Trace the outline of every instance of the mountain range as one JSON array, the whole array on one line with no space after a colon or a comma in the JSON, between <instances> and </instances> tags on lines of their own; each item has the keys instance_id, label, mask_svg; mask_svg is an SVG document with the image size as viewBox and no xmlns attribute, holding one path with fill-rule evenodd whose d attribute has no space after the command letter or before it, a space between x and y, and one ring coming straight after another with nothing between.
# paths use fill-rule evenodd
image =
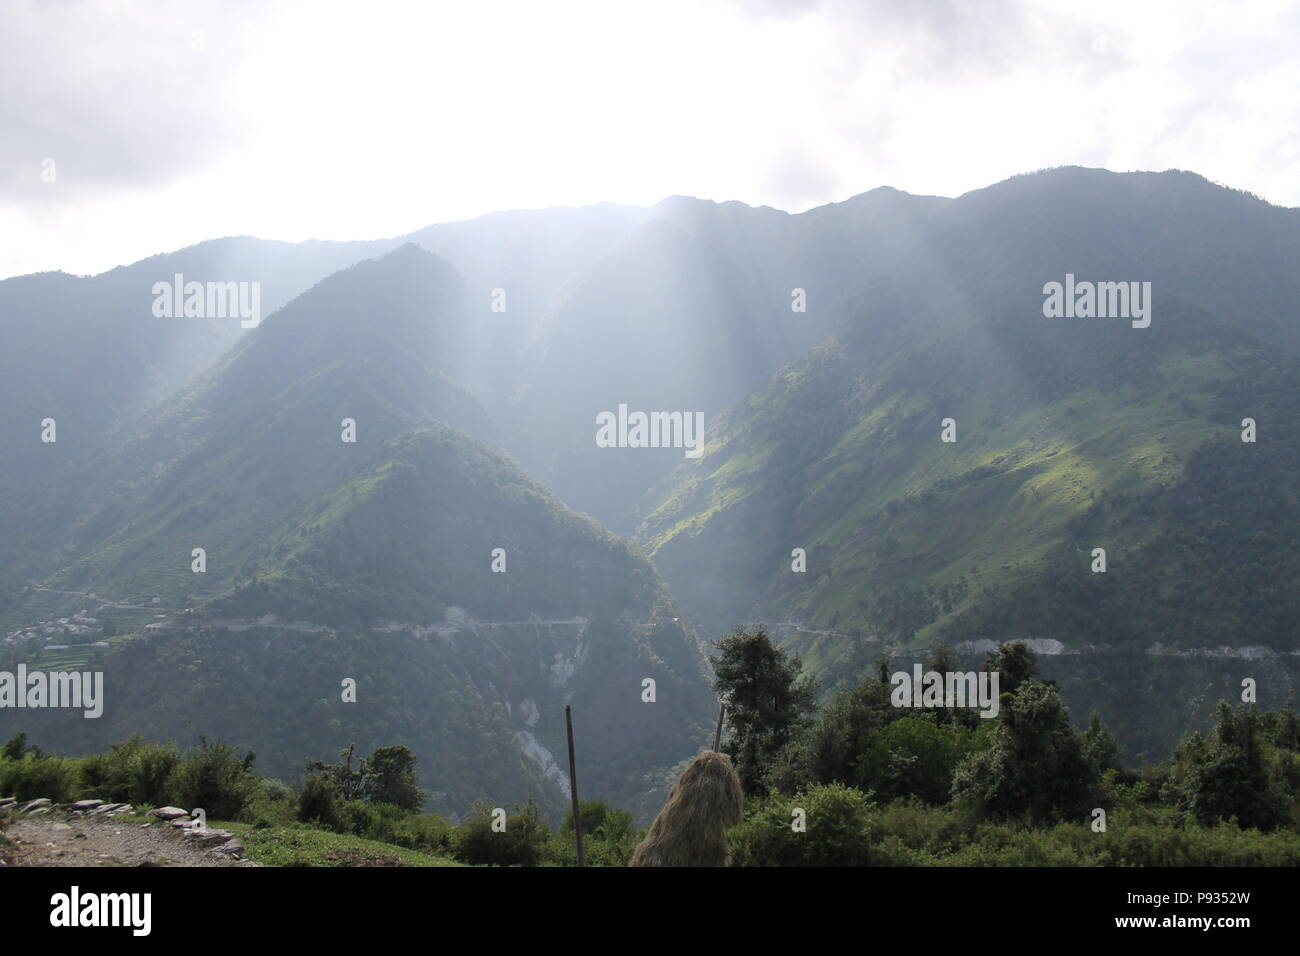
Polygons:
<instances>
[{"instance_id":1,"label":"mountain range","mask_svg":"<svg viewBox=\"0 0 1300 956\"><path fill-rule=\"evenodd\" d=\"M940 640L974 662L998 641L1029 639L1078 718L1100 707L1130 756L1163 756L1189 724L1209 724L1209 705L1255 678L1262 704L1285 702L1300 674L1300 501L1297 496L1300 214L1184 172L1120 174L1072 167L1024 175L950 200L881 189L800 214L675 196L651 208L612 205L496 214L377 242L284 244L245 238L216 240L89 278L46 273L0 281L3 476L0 480L0 660L54 668L93 661L106 672L106 714L97 723L53 712L20 716L43 745L89 751L137 730L158 737L214 732L257 751L264 770L285 777L347 745L410 744L437 809L456 814L478 800L538 799L553 812L565 806L563 705L575 709L583 792L652 813L666 779L707 740L716 711L705 658L710 642L741 621L766 621L829 692L858 682L881 656L911 662ZM177 274L198 282L260 282L265 316L254 329L231 319L153 317L150 287ZM596 417L619 409L704 415L705 449L600 447ZM1048 283L1150 283L1150 322L1045 315ZM57 442L41 441L43 420L57 421ZM340 699L346 679L356 681L356 703Z\"/></svg>"}]
</instances>

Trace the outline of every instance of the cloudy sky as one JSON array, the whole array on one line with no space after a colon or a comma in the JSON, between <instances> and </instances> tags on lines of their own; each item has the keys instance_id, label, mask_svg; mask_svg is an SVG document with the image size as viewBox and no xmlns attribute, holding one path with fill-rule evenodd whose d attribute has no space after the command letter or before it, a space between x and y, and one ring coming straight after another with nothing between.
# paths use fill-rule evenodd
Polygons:
<instances>
[{"instance_id":1,"label":"cloudy sky","mask_svg":"<svg viewBox=\"0 0 1300 956\"><path fill-rule=\"evenodd\" d=\"M496 210L611 201L646 205L678 193L798 211L888 184L915 193L954 195L1033 169L1072 163L1118 170L1185 168L1285 206L1300 205L1300 4L1279 2L993 2L989 0L706 0L386 3L44 2L13 0L0 7L0 277L53 268L86 275L216 236L244 234L280 239L381 237Z\"/></svg>"}]
</instances>

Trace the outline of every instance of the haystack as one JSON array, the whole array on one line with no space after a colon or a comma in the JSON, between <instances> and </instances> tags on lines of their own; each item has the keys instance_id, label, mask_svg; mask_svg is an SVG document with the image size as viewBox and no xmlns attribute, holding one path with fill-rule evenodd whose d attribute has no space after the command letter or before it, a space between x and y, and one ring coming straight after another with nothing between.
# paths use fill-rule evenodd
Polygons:
<instances>
[{"instance_id":1,"label":"haystack","mask_svg":"<svg viewBox=\"0 0 1300 956\"><path fill-rule=\"evenodd\" d=\"M727 866L730 862L730 850L725 837L725 828L740 822L743 806L741 784L728 755L706 750L692 761L671 788L666 804L654 820L645 839L635 850L630 866Z\"/></svg>"}]
</instances>

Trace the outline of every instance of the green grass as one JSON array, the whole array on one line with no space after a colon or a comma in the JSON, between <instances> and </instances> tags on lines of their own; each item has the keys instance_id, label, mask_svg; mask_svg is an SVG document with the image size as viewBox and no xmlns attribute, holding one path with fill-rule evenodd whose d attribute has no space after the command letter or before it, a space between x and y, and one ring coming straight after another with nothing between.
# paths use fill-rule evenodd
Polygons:
<instances>
[{"instance_id":1,"label":"green grass","mask_svg":"<svg viewBox=\"0 0 1300 956\"><path fill-rule=\"evenodd\" d=\"M464 865L448 858L349 835L343 835L302 825L262 827L241 823L211 822L210 826L233 831L244 844L246 857L267 866L316 866L320 867L383 866L453 867Z\"/></svg>"}]
</instances>

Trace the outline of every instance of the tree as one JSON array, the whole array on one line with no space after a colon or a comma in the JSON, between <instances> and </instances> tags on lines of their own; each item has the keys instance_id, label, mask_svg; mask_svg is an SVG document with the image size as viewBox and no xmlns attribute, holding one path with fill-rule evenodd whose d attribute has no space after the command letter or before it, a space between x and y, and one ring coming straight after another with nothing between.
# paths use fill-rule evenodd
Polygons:
<instances>
[{"instance_id":1,"label":"tree","mask_svg":"<svg viewBox=\"0 0 1300 956\"><path fill-rule=\"evenodd\" d=\"M362 798L364 792L362 767L354 769L352 763L357 744L353 743L347 749L339 751L339 756L343 758L341 762L333 764L317 760L308 762L307 771L309 775L318 776L329 782L336 797L344 801L348 801Z\"/></svg>"},{"instance_id":2,"label":"tree","mask_svg":"<svg viewBox=\"0 0 1300 956\"><path fill-rule=\"evenodd\" d=\"M751 627L739 626L716 643L721 654L710 659L716 675L714 687L727 706L726 720L729 736L723 749L732 759L745 791L760 794L765 787L772 761L798 730L808 724L816 705L816 683L809 677L801 676L801 660L774 645L762 624Z\"/></svg>"},{"instance_id":3,"label":"tree","mask_svg":"<svg viewBox=\"0 0 1300 956\"><path fill-rule=\"evenodd\" d=\"M20 760L27 751L27 736L26 732L18 732L15 736L9 739L0 750L0 757L9 760Z\"/></svg>"},{"instance_id":4,"label":"tree","mask_svg":"<svg viewBox=\"0 0 1300 956\"><path fill-rule=\"evenodd\" d=\"M1111 769L1119 769L1119 745L1114 735L1102 725L1099 711L1092 710L1089 726L1083 737L1083 746L1085 755L1094 768L1095 772L1100 775Z\"/></svg>"},{"instance_id":5,"label":"tree","mask_svg":"<svg viewBox=\"0 0 1300 956\"><path fill-rule=\"evenodd\" d=\"M959 659L951 646L944 641L935 641L930 646L925 665L926 670L942 674L959 672L963 670ZM979 725L980 719L975 709L944 707L934 711L935 720L941 726L954 723L972 729ZM999 692L1005 692L1005 688L1000 683Z\"/></svg>"},{"instance_id":6,"label":"tree","mask_svg":"<svg viewBox=\"0 0 1300 956\"><path fill-rule=\"evenodd\" d=\"M1022 681L1017 688L1010 706L1002 709L991 747L970 757L958 767L953 780L953 800L985 817L996 819L1025 819L1038 825L1064 819L1081 820L1101 801L1099 777L1084 751L1082 736L1075 732L1055 686L1035 681Z\"/></svg>"},{"instance_id":7,"label":"tree","mask_svg":"<svg viewBox=\"0 0 1300 956\"><path fill-rule=\"evenodd\" d=\"M1208 743L1193 741L1193 745L1179 749L1191 765L1182 790L1182 802L1204 826L1235 817L1241 827L1268 831L1285 824L1288 818L1288 798L1270 771L1261 738L1259 714L1255 709L1243 706L1235 710L1222 700L1218 706L1215 729Z\"/></svg>"},{"instance_id":8,"label":"tree","mask_svg":"<svg viewBox=\"0 0 1300 956\"><path fill-rule=\"evenodd\" d=\"M405 744L378 748L362 762L362 774L365 798L371 802L390 804L405 810L417 810L422 807L428 795L418 788L415 768L416 756Z\"/></svg>"},{"instance_id":9,"label":"tree","mask_svg":"<svg viewBox=\"0 0 1300 956\"><path fill-rule=\"evenodd\" d=\"M860 790L871 791L882 801L914 796L930 804L942 805L949 799L955 770L960 763L974 751L977 745L976 731L957 724L940 724L931 715L902 717L890 723L866 740L852 776L845 781Z\"/></svg>"},{"instance_id":10,"label":"tree","mask_svg":"<svg viewBox=\"0 0 1300 956\"><path fill-rule=\"evenodd\" d=\"M767 782L785 794L806 786L839 782L857 786L861 755L875 733L902 715L901 711L891 705L887 663L877 679L870 679L853 689L839 692L818 720L803 726L771 764Z\"/></svg>"},{"instance_id":11,"label":"tree","mask_svg":"<svg viewBox=\"0 0 1300 956\"><path fill-rule=\"evenodd\" d=\"M418 779L415 769L416 758L413 752L403 744L377 748L369 757L362 759L357 767L352 766L357 745L353 744L340 752L341 762L332 764L321 761L310 761L307 766L308 774L321 777L329 782L338 799L344 802L355 800L388 804L407 810L419 810L427 799L428 794L417 787Z\"/></svg>"},{"instance_id":12,"label":"tree","mask_svg":"<svg viewBox=\"0 0 1300 956\"><path fill-rule=\"evenodd\" d=\"M988 673L997 673L999 677L999 695L1012 695L1012 700L1022 683L1038 678L1038 668L1036 659L1024 641L1002 643L986 657L982 670Z\"/></svg>"}]
</instances>

